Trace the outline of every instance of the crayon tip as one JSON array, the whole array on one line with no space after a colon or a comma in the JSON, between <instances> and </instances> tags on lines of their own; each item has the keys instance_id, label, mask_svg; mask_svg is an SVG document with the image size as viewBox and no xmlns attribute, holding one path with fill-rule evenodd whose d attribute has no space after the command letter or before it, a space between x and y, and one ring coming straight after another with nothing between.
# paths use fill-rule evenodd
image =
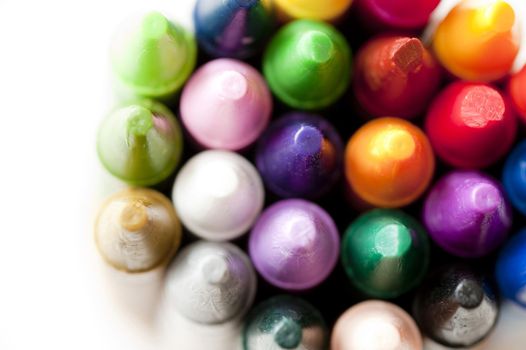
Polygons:
<instances>
[{"instance_id":1,"label":"crayon tip","mask_svg":"<svg viewBox=\"0 0 526 350\"><path fill-rule=\"evenodd\" d=\"M127 130L129 135L140 136L145 136L149 130L153 127L153 115L151 111L139 105L135 105L130 107L129 113L127 117Z\"/></svg>"},{"instance_id":2,"label":"crayon tip","mask_svg":"<svg viewBox=\"0 0 526 350\"><path fill-rule=\"evenodd\" d=\"M169 27L170 25L168 21L163 15L158 12L152 12L147 14L144 18L142 22L142 34L144 38L157 40L162 38L164 35L169 34Z\"/></svg>"},{"instance_id":3,"label":"crayon tip","mask_svg":"<svg viewBox=\"0 0 526 350\"><path fill-rule=\"evenodd\" d=\"M229 280L230 274L229 270L228 263L224 257L219 255L213 255L206 258L202 265L201 270L204 278L209 284L216 285L220 285L224 284Z\"/></svg>"},{"instance_id":4,"label":"crayon tip","mask_svg":"<svg viewBox=\"0 0 526 350\"><path fill-rule=\"evenodd\" d=\"M402 72L407 74L411 72L417 71L423 64L425 48L420 40L416 38L405 38L397 42L398 43L393 46L392 59L394 63Z\"/></svg>"},{"instance_id":5,"label":"crayon tip","mask_svg":"<svg viewBox=\"0 0 526 350\"><path fill-rule=\"evenodd\" d=\"M408 253L412 244L412 238L411 233L408 228L397 224L388 225L380 229L375 236L375 246L378 252L387 258L396 258L398 259Z\"/></svg>"},{"instance_id":6,"label":"crayon tip","mask_svg":"<svg viewBox=\"0 0 526 350\"><path fill-rule=\"evenodd\" d=\"M408 159L412 157L415 151L416 145L412 135L406 129L390 128L375 135L372 140L371 154L381 159L388 159L396 161L400 161Z\"/></svg>"},{"instance_id":7,"label":"crayon tip","mask_svg":"<svg viewBox=\"0 0 526 350\"><path fill-rule=\"evenodd\" d=\"M314 154L320 152L324 144L324 139L323 135L319 129L313 126L303 125L299 129L294 135L294 143L306 154Z\"/></svg>"},{"instance_id":8,"label":"crayon tip","mask_svg":"<svg viewBox=\"0 0 526 350\"><path fill-rule=\"evenodd\" d=\"M312 30L304 33L301 37L298 43L300 52L304 59L306 64L310 63L314 63L316 66L327 62L334 56L334 45L330 37L325 33L320 31Z\"/></svg>"},{"instance_id":9,"label":"crayon tip","mask_svg":"<svg viewBox=\"0 0 526 350\"><path fill-rule=\"evenodd\" d=\"M242 98L247 94L248 90L248 81L246 76L239 72L234 70L229 70L222 72L218 79L218 87L220 91L220 96L226 99L234 101L240 100Z\"/></svg>"},{"instance_id":10,"label":"crayon tip","mask_svg":"<svg viewBox=\"0 0 526 350\"><path fill-rule=\"evenodd\" d=\"M455 289L454 294L455 298L461 307L468 309L472 309L478 307L482 302L484 298L484 293L480 285L475 282L475 281L467 279L463 279L458 285Z\"/></svg>"},{"instance_id":11,"label":"crayon tip","mask_svg":"<svg viewBox=\"0 0 526 350\"><path fill-rule=\"evenodd\" d=\"M127 203L122 212L120 218L120 223L122 227L129 231L134 232L141 230L148 222L148 216L147 209L143 201L139 200L135 200L135 201Z\"/></svg>"},{"instance_id":12,"label":"crayon tip","mask_svg":"<svg viewBox=\"0 0 526 350\"><path fill-rule=\"evenodd\" d=\"M498 208L502 201L500 192L498 188L487 183L480 183L473 191L473 196L472 200L475 206L475 209L482 213L486 213L494 211Z\"/></svg>"},{"instance_id":13,"label":"crayon tip","mask_svg":"<svg viewBox=\"0 0 526 350\"><path fill-rule=\"evenodd\" d=\"M204 169L195 176L203 176L203 179L197 179L204 186L207 193L215 198L227 198L234 193L239 187L239 178L234 169L230 165L220 161L214 161L203 165L205 169ZM215 174L212 176L209 174Z\"/></svg>"},{"instance_id":14,"label":"crayon tip","mask_svg":"<svg viewBox=\"0 0 526 350\"><path fill-rule=\"evenodd\" d=\"M500 33L510 31L514 25L515 21L515 14L511 5L503 1L498 0L478 9L473 19L473 24L475 28L484 31L491 31L496 33Z\"/></svg>"},{"instance_id":15,"label":"crayon tip","mask_svg":"<svg viewBox=\"0 0 526 350\"><path fill-rule=\"evenodd\" d=\"M302 338L302 327L298 323L293 320L289 318L284 318L276 327L274 337L275 342L283 349L296 349L300 345Z\"/></svg>"}]
</instances>

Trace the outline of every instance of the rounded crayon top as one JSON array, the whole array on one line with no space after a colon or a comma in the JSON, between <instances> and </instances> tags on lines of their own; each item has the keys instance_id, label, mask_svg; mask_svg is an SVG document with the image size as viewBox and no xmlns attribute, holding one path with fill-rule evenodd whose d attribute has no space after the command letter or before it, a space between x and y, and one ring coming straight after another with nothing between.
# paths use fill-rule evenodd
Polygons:
<instances>
[{"instance_id":1,"label":"rounded crayon top","mask_svg":"<svg viewBox=\"0 0 526 350\"><path fill-rule=\"evenodd\" d=\"M243 334L243 350L263 350L270 349L279 350L284 349L326 350L329 338L327 327L319 311L302 299L285 295L280 295L267 300L255 307L253 311L248 315Z\"/></svg>"},{"instance_id":2,"label":"rounded crayon top","mask_svg":"<svg viewBox=\"0 0 526 350\"><path fill-rule=\"evenodd\" d=\"M520 71L511 76L507 86L507 91L510 97L516 110L520 116L523 123L526 123L526 64Z\"/></svg>"},{"instance_id":3,"label":"rounded crayon top","mask_svg":"<svg viewBox=\"0 0 526 350\"><path fill-rule=\"evenodd\" d=\"M267 187L274 193L282 197L301 197L312 198L320 196L330 190L340 176L343 150L342 142L337 132L331 124L320 116L298 112L292 112L274 121L260 139L256 153L256 165Z\"/></svg>"},{"instance_id":4,"label":"rounded crayon top","mask_svg":"<svg viewBox=\"0 0 526 350\"><path fill-rule=\"evenodd\" d=\"M455 167L462 168L483 168L493 164L503 156L510 148L514 141L517 128L517 121L509 101L495 88L489 85L457 81L447 86L433 101L428 110L425 122L425 130L438 156L445 162Z\"/></svg>"},{"instance_id":5,"label":"rounded crayon top","mask_svg":"<svg viewBox=\"0 0 526 350\"><path fill-rule=\"evenodd\" d=\"M169 261L178 249L181 239L181 225L168 198L156 191L144 188L129 188L110 196L101 207L96 220L94 233L96 245L101 255L113 268L132 273L149 271Z\"/></svg>"},{"instance_id":6,"label":"rounded crayon top","mask_svg":"<svg viewBox=\"0 0 526 350\"><path fill-rule=\"evenodd\" d=\"M270 92L263 78L256 69L247 64L240 61L229 59L217 59L207 63L194 73L186 85L181 96L180 107L182 122L190 134L200 145L209 148L225 149L234 151L242 149L253 143L265 129L271 117L272 105L272 100Z\"/></svg>"},{"instance_id":7,"label":"rounded crayon top","mask_svg":"<svg viewBox=\"0 0 526 350\"><path fill-rule=\"evenodd\" d=\"M502 179L505 191L513 206L517 209L524 215L526 215L526 174L524 170L524 166L526 163L526 141L521 141L513 150L508 157L504 166Z\"/></svg>"},{"instance_id":8,"label":"rounded crayon top","mask_svg":"<svg viewBox=\"0 0 526 350\"><path fill-rule=\"evenodd\" d=\"M172 174L180 160L182 152L182 135L179 124L170 110L160 103L149 100L139 100L128 104L116 110L104 119L99 129L97 143L97 150L100 161L109 172L120 179L133 185L146 186L157 184Z\"/></svg>"},{"instance_id":9,"label":"rounded crayon top","mask_svg":"<svg viewBox=\"0 0 526 350\"><path fill-rule=\"evenodd\" d=\"M420 115L428 106L430 101L439 87L441 79L441 71L438 64L419 39L400 36L382 36L370 40L361 47L356 56L354 68L353 91L357 100L366 113L372 117L393 116L404 118L413 118Z\"/></svg>"},{"instance_id":10,"label":"rounded crayon top","mask_svg":"<svg viewBox=\"0 0 526 350\"><path fill-rule=\"evenodd\" d=\"M345 174L353 192L361 199L372 205L382 207L400 207L409 204L419 197L427 188L432 178L434 172L435 162L432 148L425 134L416 126L402 119L386 117L373 120L365 124L352 135L345 150Z\"/></svg>"},{"instance_id":11,"label":"rounded crayon top","mask_svg":"<svg viewBox=\"0 0 526 350\"><path fill-rule=\"evenodd\" d=\"M197 46L192 35L180 26L170 21L159 12L151 12L139 18L134 19L124 24L116 34L112 45L111 52L113 69L120 82L135 95L157 98L169 97L178 91L190 75L196 65Z\"/></svg>"},{"instance_id":12,"label":"rounded crayon top","mask_svg":"<svg viewBox=\"0 0 526 350\"><path fill-rule=\"evenodd\" d=\"M219 324L244 315L252 305L257 288L257 280L255 272L246 254L237 247L229 243L198 241L186 247L179 253L167 272L166 281L166 292L168 299L175 310L192 321L205 324Z\"/></svg>"},{"instance_id":13,"label":"rounded crayon top","mask_svg":"<svg viewBox=\"0 0 526 350\"><path fill-rule=\"evenodd\" d=\"M421 334L415 322L408 313L396 305L391 303L377 300L369 300L357 304L348 309L337 321L334 327L331 338L331 350L419 350L423 349L423 343Z\"/></svg>"},{"instance_id":14,"label":"rounded crayon top","mask_svg":"<svg viewBox=\"0 0 526 350\"><path fill-rule=\"evenodd\" d=\"M273 10L269 0L198 0L195 4L193 16L197 39L201 47L210 55L216 57L229 57L243 59L252 56L260 51L270 36L275 26L275 20Z\"/></svg>"},{"instance_id":15,"label":"rounded crayon top","mask_svg":"<svg viewBox=\"0 0 526 350\"><path fill-rule=\"evenodd\" d=\"M190 159L180 170L174 183L172 196L176 210L184 226L192 233L207 240L218 241L234 239L247 232L256 220L263 207L264 199L264 190L262 181L255 167L243 157L233 152L214 150L199 153Z\"/></svg>"},{"instance_id":16,"label":"rounded crayon top","mask_svg":"<svg viewBox=\"0 0 526 350\"><path fill-rule=\"evenodd\" d=\"M446 69L458 77L465 80L488 82L498 80L509 73L519 50L520 42L520 37L518 29L518 17L511 4L503 0L463 0L453 8L438 26L433 36L432 47L438 59Z\"/></svg>"},{"instance_id":17,"label":"rounded crayon top","mask_svg":"<svg viewBox=\"0 0 526 350\"><path fill-rule=\"evenodd\" d=\"M266 209L262 214L252 229L249 239L249 254L257 271L268 281L277 287L288 290L305 290L314 287L326 279L333 269L337 261L340 245L339 234L334 222L327 212L317 205L308 201L297 199L290 199L277 202Z\"/></svg>"},{"instance_id":18,"label":"rounded crayon top","mask_svg":"<svg viewBox=\"0 0 526 350\"><path fill-rule=\"evenodd\" d=\"M275 5L280 19L285 21L293 19L308 19L326 21L331 22L336 21L345 15L353 2L352 0L274 0Z\"/></svg>"},{"instance_id":19,"label":"rounded crayon top","mask_svg":"<svg viewBox=\"0 0 526 350\"><path fill-rule=\"evenodd\" d=\"M309 110L324 108L335 102L347 89L351 75L351 54L349 46L344 37L332 25L310 20L296 20L281 28L268 45L263 58L263 72L272 91L282 102L294 108Z\"/></svg>"},{"instance_id":20,"label":"rounded crayon top","mask_svg":"<svg viewBox=\"0 0 526 350\"><path fill-rule=\"evenodd\" d=\"M511 238L506 244L502 250L497 260L495 272L497 282L502 295L514 301L526 309L526 229L523 229Z\"/></svg>"}]
</instances>

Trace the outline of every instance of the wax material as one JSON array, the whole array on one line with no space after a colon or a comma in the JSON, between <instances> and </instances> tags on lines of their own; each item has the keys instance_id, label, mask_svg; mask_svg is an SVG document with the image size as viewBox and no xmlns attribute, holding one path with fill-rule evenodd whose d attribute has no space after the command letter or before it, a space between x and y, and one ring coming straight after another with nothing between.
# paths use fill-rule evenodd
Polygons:
<instances>
[{"instance_id":1,"label":"wax material","mask_svg":"<svg viewBox=\"0 0 526 350\"><path fill-rule=\"evenodd\" d=\"M334 222L327 212L317 205L308 201L297 199L290 199L277 202L266 209L262 214L253 228L249 238L249 254L257 271L270 283L280 288L293 291L304 290L314 287L326 279L333 269L337 261L340 245L339 234Z\"/></svg>"},{"instance_id":2,"label":"wax material","mask_svg":"<svg viewBox=\"0 0 526 350\"><path fill-rule=\"evenodd\" d=\"M510 3L503 0L490 0L486 1L474 0L463 0L453 8L436 29L432 42L432 47L438 59L446 69L459 78L466 80L490 82L502 78L509 73L520 48L519 17Z\"/></svg>"},{"instance_id":3,"label":"wax material","mask_svg":"<svg viewBox=\"0 0 526 350\"><path fill-rule=\"evenodd\" d=\"M355 305L346 311L337 321L332 332L331 343L331 350L423 350L422 337L414 320L402 309L394 304L377 300L369 300Z\"/></svg>"},{"instance_id":4,"label":"wax material","mask_svg":"<svg viewBox=\"0 0 526 350\"><path fill-rule=\"evenodd\" d=\"M448 252L457 256L474 258L484 256L490 253L505 241L512 224L512 211L500 185L496 180L480 172L455 170L442 177L433 187L425 200L423 212L423 221L431 237L435 243Z\"/></svg>"},{"instance_id":5,"label":"wax material","mask_svg":"<svg viewBox=\"0 0 526 350\"><path fill-rule=\"evenodd\" d=\"M417 199L427 188L432 178L435 166L435 162L432 148L425 134L416 126L402 119L386 117L373 120L365 124L352 135L345 150L345 176L353 192L362 200L374 206L390 208L405 206Z\"/></svg>"},{"instance_id":6,"label":"wax material","mask_svg":"<svg viewBox=\"0 0 526 350\"><path fill-rule=\"evenodd\" d=\"M507 86L507 90L510 97L516 110L520 117L523 123L526 123L526 64L520 71L516 73L511 76Z\"/></svg>"},{"instance_id":7,"label":"wax material","mask_svg":"<svg viewBox=\"0 0 526 350\"><path fill-rule=\"evenodd\" d=\"M483 84L458 81L447 86L434 100L429 108L425 122L425 130L438 156L449 165L460 168L483 168L493 164L506 154L514 142L517 128L517 121L510 104L495 87Z\"/></svg>"},{"instance_id":8,"label":"wax material","mask_svg":"<svg viewBox=\"0 0 526 350\"><path fill-rule=\"evenodd\" d=\"M211 56L218 57L248 58L261 50L275 27L275 20L270 1L266 0L196 0L193 15L194 23L197 39L201 47Z\"/></svg>"},{"instance_id":9,"label":"wax material","mask_svg":"<svg viewBox=\"0 0 526 350\"><path fill-rule=\"evenodd\" d=\"M503 296L512 300L522 306L526 308L526 230L523 229L509 240L501 251L497 260L495 272L496 278L500 291Z\"/></svg>"},{"instance_id":10,"label":"wax material","mask_svg":"<svg viewBox=\"0 0 526 350\"><path fill-rule=\"evenodd\" d=\"M353 1L351 0L274 0L274 3L277 9L279 17L283 21L294 19L306 19L319 20L333 22L338 20L346 14Z\"/></svg>"},{"instance_id":11,"label":"wax material","mask_svg":"<svg viewBox=\"0 0 526 350\"><path fill-rule=\"evenodd\" d=\"M387 209L374 209L358 217L348 228L345 232L342 240L341 259L346 272L352 283L362 292L368 296L379 298L395 298L410 290L421 282L428 268L430 250L427 234L422 226L413 218L399 210Z\"/></svg>"},{"instance_id":12,"label":"wax material","mask_svg":"<svg viewBox=\"0 0 526 350\"><path fill-rule=\"evenodd\" d=\"M168 262L175 254L180 244L181 238L181 225L168 198L156 191L144 188L129 188L116 193L108 198L102 205L99 210L94 229L94 236L97 248L100 254L107 263L115 269L131 273L146 272Z\"/></svg>"},{"instance_id":13,"label":"wax material","mask_svg":"<svg viewBox=\"0 0 526 350\"><path fill-rule=\"evenodd\" d=\"M272 92L284 103L293 108L309 110L319 109L329 106L342 96L349 84L351 75L351 55L350 48L344 37L332 25L310 20L296 20L281 28L266 48L263 59L263 72Z\"/></svg>"},{"instance_id":14,"label":"wax material","mask_svg":"<svg viewBox=\"0 0 526 350\"><path fill-rule=\"evenodd\" d=\"M214 241L223 241L236 238L248 231L256 220L263 207L264 199L264 190L262 181L255 167L243 157L235 153L226 151L211 150L199 153L190 159L182 168L177 175L173 188L172 196L176 210L184 226L192 233L201 238Z\"/></svg>"},{"instance_id":15,"label":"wax material","mask_svg":"<svg viewBox=\"0 0 526 350\"><path fill-rule=\"evenodd\" d=\"M466 266L460 265L449 265L432 274L416 295L413 306L413 313L418 324L423 333L435 341L445 346L452 347L470 347L481 341L490 334L498 318L498 303L492 287L486 277L475 272Z\"/></svg>"},{"instance_id":16,"label":"wax material","mask_svg":"<svg viewBox=\"0 0 526 350\"><path fill-rule=\"evenodd\" d=\"M277 119L263 135L259 142L256 154L256 165L268 189L277 195L283 197L294 197L315 198L321 196L331 189L340 176L343 156L343 144L337 132L331 124L320 116L301 112L293 112Z\"/></svg>"},{"instance_id":17,"label":"wax material","mask_svg":"<svg viewBox=\"0 0 526 350\"><path fill-rule=\"evenodd\" d=\"M353 89L354 95L366 114L373 117L394 116L408 119L416 117L423 113L439 87L441 79L441 69L435 60L419 39L415 38L399 36L383 36L371 39L362 46L356 56L354 70Z\"/></svg>"},{"instance_id":18,"label":"wax material","mask_svg":"<svg viewBox=\"0 0 526 350\"><path fill-rule=\"evenodd\" d=\"M526 175L525 171L526 161L526 141L522 141L515 147L508 157L504 166L502 180L503 178L503 183L506 194L514 207L520 211L524 215L526 215Z\"/></svg>"},{"instance_id":19,"label":"wax material","mask_svg":"<svg viewBox=\"0 0 526 350\"><path fill-rule=\"evenodd\" d=\"M194 37L182 27L170 21L158 12L151 12L141 17L132 19L121 26L114 38L111 49L112 65L116 76L123 87L134 95L156 98L167 98L178 92L193 70L196 63L197 46Z\"/></svg>"},{"instance_id":20,"label":"wax material","mask_svg":"<svg viewBox=\"0 0 526 350\"><path fill-rule=\"evenodd\" d=\"M243 350L264 350L271 349L275 350L288 349L323 350L327 349L329 338L327 327L320 312L307 302L299 298L285 295L280 295L267 300L257 306L249 315L245 324L243 335Z\"/></svg>"},{"instance_id":21,"label":"wax material","mask_svg":"<svg viewBox=\"0 0 526 350\"><path fill-rule=\"evenodd\" d=\"M191 321L203 324L220 324L243 316L252 305L257 289L257 280L255 272L250 261L244 252L234 245L226 243L198 241L186 247L179 253L167 272L165 293L170 307Z\"/></svg>"},{"instance_id":22,"label":"wax material","mask_svg":"<svg viewBox=\"0 0 526 350\"><path fill-rule=\"evenodd\" d=\"M257 139L266 127L270 119L272 108L272 100L270 92L263 78L256 69L247 64L240 61L229 59L218 59L209 62L200 68L191 78L186 85L181 96L180 106L182 122L189 134L202 146L206 148L223 149L236 151L247 147Z\"/></svg>"},{"instance_id":23,"label":"wax material","mask_svg":"<svg viewBox=\"0 0 526 350\"><path fill-rule=\"evenodd\" d=\"M146 186L154 185L164 180L173 173L179 163L182 152L182 135L179 124L173 114L162 104L149 100L138 100L117 109L104 119L99 128L97 143L97 149L99 158L104 167L112 174L123 181L133 185Z\"/></svg>"},{"instance_id":24,"label":"wax material","mask_svg":"<svg viewBox=\"0 0 526 350\"><path fill-rule=\"evenodd\" d=\"M441 0L420 0L416 1L412 0L355 0L353 7L361 24L372 32L382 32L386 31L397 32L418 32L427 24L431 14Z\"/></svg>"}]
</instances>

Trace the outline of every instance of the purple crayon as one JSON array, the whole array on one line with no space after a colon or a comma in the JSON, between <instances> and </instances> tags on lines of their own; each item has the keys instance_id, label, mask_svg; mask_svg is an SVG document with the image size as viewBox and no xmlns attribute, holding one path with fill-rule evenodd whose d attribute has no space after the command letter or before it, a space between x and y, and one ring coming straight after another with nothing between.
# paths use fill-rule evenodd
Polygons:
<instances>
[{"instance_id":1,"label":"purple crayon","mask_svg":"<svg viewBox=\"0 0 526 350\"><path fill-rule=\"evenodd\" d=\"M512 215L511 208L504 195L499 183L489 176L477 171L466 171L459 170L451 172L440 179L429 193L425 201L423 215L423 221L432 239L441 247L448 252L457 256L473 258L487 255L500 245L506 238L512 223Z\"/></svg>"},{"instance_id":2,"label":"purple crayon","mask_svg":"<svg viewBox=\"0 0 526 350\"><path fill-rule=\"evenodd\" d=\"M316 198L327 192L334 184L340 175L341 169L343 148L341 139L332 125L320 116L299 112L294 112L288 114L271 124L270 128L265 132L259 142L256 154L256 165L268 189L280 197L293 197Z\"/></svg>"},{"instance_id":3,"label":"purple crayon","mask_svg":"<svg viewBox=\"0 0 526 350\"><path fill-rule=\"evenodd\" d=\"M202 66L191 78L186 85L181 96L180 108L182 121L189 134L202 146L206 148L221 149L235 151L245 148L254 142L266 128L269 121L272 109L272 100L270 92L263 78L257 70L243 62L231 59L216 59Z\"/></svg>"},{"instance_id":4,"label":"purple crayon","mask_svg":"<svg viewBox=\"0 0 526 350\"><path fill-rule=\"evenodd\" d=\"M308 201L297 199L289 199L277 202L265 210L252 230L249 240L249 253L256 269L268 282L280 288L292 291L306 290L314 287L326 279L333 269L338 259L340 244L339 234L334 222L327 212L317 205Z\"/></svg>"}]
</instances>

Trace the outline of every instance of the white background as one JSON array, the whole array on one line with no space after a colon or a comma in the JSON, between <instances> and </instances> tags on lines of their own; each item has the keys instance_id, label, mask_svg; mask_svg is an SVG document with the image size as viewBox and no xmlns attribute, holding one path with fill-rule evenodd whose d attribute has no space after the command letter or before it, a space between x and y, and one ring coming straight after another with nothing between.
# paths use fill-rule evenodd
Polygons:
<instances>
[{"instance_id":1,"label":"white background","mask_svg":"<svg viewBox=\"0 0 526 350\"><path fill-rule=\"evenodd\" d=\"M191 0L108 0L104 1L42 0L0 0L0 349L125 349L129 350L153 348L151 339L141 323L129 317L111 301L97 267L98 261L93 248L91 231L94 212L101 197L115 188L116 182L101 171L95 156L95 132L100 120L112 105L107 53L110 39L115 26L131 13L143 10L159 10L190 27ZM526 347L526 312L506 303L502 320L496 333L482 349L520 350ZM179 350L188 350L191 346L173 348ZM218 350L219 345L204 349Z\"/></svg>"}]
</instances>

